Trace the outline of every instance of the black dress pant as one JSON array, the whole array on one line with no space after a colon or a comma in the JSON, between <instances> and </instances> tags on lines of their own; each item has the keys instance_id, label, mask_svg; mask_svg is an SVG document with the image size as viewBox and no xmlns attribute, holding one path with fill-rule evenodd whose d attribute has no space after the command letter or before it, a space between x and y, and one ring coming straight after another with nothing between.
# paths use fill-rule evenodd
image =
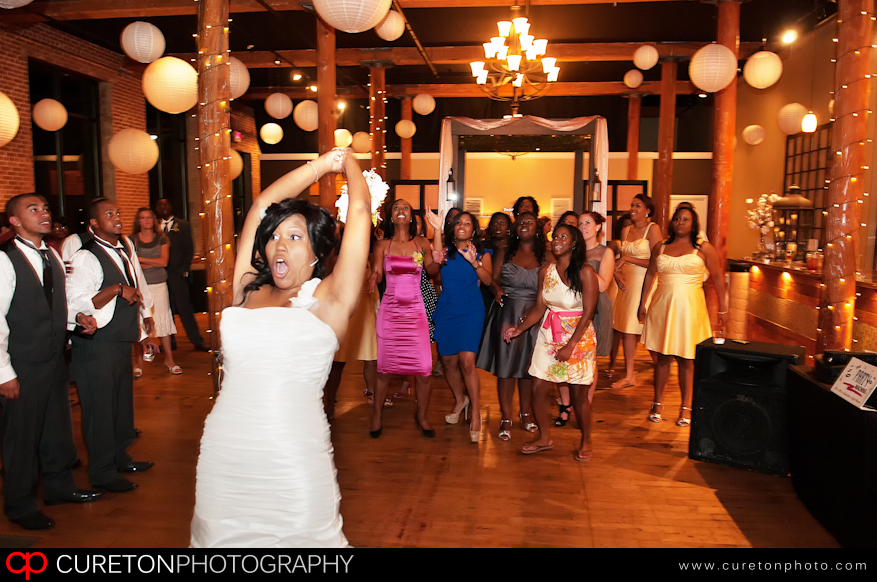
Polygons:
<instances>
[{"instance_id":1,"label":"black dress pant","mask_svg":"<svg viewBox=\"0 0 877 582\"><path fill-rule=\"evenodd\" d=\"M82 431L89 458L89 475L92 485L106 484L120 477L118 469L133 461L126 451L136 440L134 425L132 343L96 341L73 336L73 366L82 408Z\"/></svg>"},{"instance_id":2,"label":"black dress pant","mask_svg":"<svg viewBox=\"0 0 877 582\"><path fill-rule=\"evenodd\" d=\"M189 340L195 346L203 345L205 342L201 335L196 321L194 316L194 312L189 294L189 288L188 279L180 273L175 273L169 271L167 281L169 296L172 312L179 316Z\"/></svg>"},{"instance_id":3,"label":"black dress pant","mask_svg":"<svg viewBox=\"0 0 877 582\"><path fill-rule=\"evenodd\" d=\"M36 498L36 490L40 471L43 475L43 494L45 498L57 498L76 490L72 469L76 463L77 455L73 434L67 370L63 356L59 355L50 362L33 363L11 359L20 384L19 400L8 400L1 398L0 431L5 512L10 519L17 519L40 510Z\"/></svg>"}]
</instances>

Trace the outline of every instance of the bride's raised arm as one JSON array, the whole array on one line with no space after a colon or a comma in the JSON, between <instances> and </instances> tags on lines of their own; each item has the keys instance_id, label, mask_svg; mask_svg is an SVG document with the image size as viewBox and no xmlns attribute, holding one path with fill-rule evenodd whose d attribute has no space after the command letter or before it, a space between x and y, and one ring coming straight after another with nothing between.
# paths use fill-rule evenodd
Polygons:
<instances>
[{"instance_id":1,"label":"bride's raised arm","mask_svg":"<svg viewBox=\"0 0 877 582\"><path fill-rule=\"evenodd\" d=\"M372 224L371 202L369 189L358 162L351 152L344 157L342 170L347 180L348 198L348 206L345 227L337 260L332 272L317 289L315 294L319 299L318 317L334 329L339 341L343 340L351 316L360 298L369 251L369 240Z\"/></svg>"},{"instance_id":2,"label":"bride's raised arm","mask_svg":"<svg viewBox=\"0 0 877 582\"><path fill-rule=\"evenodd\" d=\"M244 288L249 281L243 281L248 273L256 275L251 263L255 235L265 210L272 204L277 203L289 198L295 198L326 174L341 172L342 162L336 159L338 153L343 150L335 149L324 154L314 161L305 164L288 173L263 190L260 196L254 200L245 220L238 244L233 283L234 304L240 304L243 298ZM348 156L340 156L341 161Z\"/></svg>"}]
</instances>

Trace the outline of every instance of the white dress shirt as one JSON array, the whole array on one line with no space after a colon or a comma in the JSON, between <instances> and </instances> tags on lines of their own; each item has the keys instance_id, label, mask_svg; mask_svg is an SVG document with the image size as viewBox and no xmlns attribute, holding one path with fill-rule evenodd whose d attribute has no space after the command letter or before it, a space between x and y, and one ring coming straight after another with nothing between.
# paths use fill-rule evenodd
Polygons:
<instances>
[{"instance_id":1,"label":"white dress shirt","mask_svg":"<svg viewBox=\"0 0 877 582\"><path fill-rule=\"evenodd\" d=\"M174 220L175 216L172 216L167 219L162 219L160 227L162 232L166 234L168 232L173 228Z\"/></svg>"},{"instance_id":2,"label":"white dress shirt","mask_svg":"<svg viewBox=\"0 0 877 582\"><path fill-rule=\"evenodd\" d=\"M113 297L106 305L99 309L94 306L92 298L100 292L103 281L103 273L100 263L93 253L85 250L78 250L72 256L72 271L67 277L68 329L73 330L76 325L76 316L80 313L94 317L99 329L105 327L113 318L117 297ZM116 245L99 239L105 244L122 250L123 259L118 252L111 251L100 244L97 245L98 252L105 252L117 266L122 274L126 273L122 260L127 262L131 271L137 279L137 288L143 298L139 308L141 318L152 317L153 300L141 268L137 255L129 241L130 263L121 241ZM141 340L145 336L141 325Z\"/></svg>"},{"instance_id":3,"label":"white dress shirt","mask_svg":"<svg viewBox=\"0 0 877 582\"><path fill-rule=\"evenodd\" d=\"M7 254L0 252L0 383L4 383L17 377L8 354L8 340L10 331L6 319L16 287L16 274L12 263ZM14 243L27 259L31 265L41 284L43 283L43 264L41 254L33 248L14 239ZM62 258L42 241L40 250L49 250L60 262Z\"/></svg>"}]
</instances>

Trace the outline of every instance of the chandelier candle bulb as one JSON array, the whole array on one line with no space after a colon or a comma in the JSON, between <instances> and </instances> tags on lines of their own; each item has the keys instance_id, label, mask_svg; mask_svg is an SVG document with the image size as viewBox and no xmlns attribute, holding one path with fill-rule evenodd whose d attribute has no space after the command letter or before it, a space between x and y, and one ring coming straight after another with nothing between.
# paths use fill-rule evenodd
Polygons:
<instances>
[{"instance_id":1,"label":"chandelier candle bulb","mask_svg":"<svg viewBox=\"0 0 877 582\"><path fill-rule=\"evenodd\" d=\"M534 39L533 35L521 34L519 38L520 47L522 51L526 52L531 48Z\"/></svg>"},{"instance_id":2,"label":"chandelier candle bulb","mask_svg":"<svg viewBox=\"0 0 877 582\"><path fill-rule=\"evenodd\" d=\"M528 34L530 26L527 17L519 17L512 20L516 34L523 35Z\"/></svg>"},{"instance_id":3,"label":"chandelier candle bulb","mask_svg":"<svg viewBox=\"0 0 877 582\"><path fill-rule=\"evenodd\" d=\"M526 51L526 59L530 61L534 61L538 59L538 54L535 48L532 47Z\"/></svg>"},{"instance_id":4,"label":"chandelier candle bulb","mask_svg":"<svg viewBox=\"0 0 877 582\"><path fill-rule=\"evenodd\" d=\"M509 70L514 71L518 71L520 68L521 59L522 59L521 55L508 55L507 59Z\"/></svg>"},{"instance_id":5,"label":"chandelier candle bulb","mask_svg":"<svg viewBox=\"0 0 877 582\"><path fill-rule=\"evenodd\" d=\"M543 55L547 52L547 48L548 40L546 39L538 39L534 41L533 45L536 51L536 55Z\"/></svg>"},{"instance_id":6,"label":"chandelier candle bulb","mask_svg":"<svg viewBox=\"0 0 877 582\"><path fill-rule=\"evenodd\" d=\"M509 48L508 46L502 45L504 46L500 46L497 54L496 57L499 60L505 60L508 54Z\"/></svg>"},{"instance_id":7,"label":"chandelier candle bulb","mask_svg":"<svg viewBox=\"0 0 877 582\"><path fill-rule=\"evenodd\" d=\"M484 70L485 62L481 61L475 61L470 63L470 66L472 71L472 75L477 77L480 73Z\"/></svg>"},{"instance_id":8,"label":"chandelier candle bulb","mask_svg":"<svg viewBox=\"0 0 877 582\"><path fill-rule=\"evenodd\" d=\"M559 67L555 67L548 73L547 80L549 82L556 82L558 79L560 69Z\"/></svg>"},{"instance_id":9,"label":"chandelier candle bulb","mask_svg":"<svg viewBox=\"0 0 877 582\"><path fill-rule=\"evenodd\" d=\"M518 73L520 74L517 74L515 79L513 82L513 86L517 87L521 87L523 84L523 74Z\"/></svg>"},{"instance_id":10,"label":"chandelier candle bulb","mask_svg":"<svg viewBox=\"0 0 877 582\"><path fill-rule=\"evenodd\" d=\"M543 57L541 61L543 68L543 72L547 74L551 72L555 68L555 64L557 59L554 57Z\"/></svg>"},{"instance_id":11,"label":"chandelier candle bulb","mask_svg":"<svg viewBox=\"0 0 877 582\"><path fill-rule=\"evenodd\" d=\"M485 58L490 59L495 58L498 48L492 42L483 43L485 54Z\"/></svg>"}]
</instances>

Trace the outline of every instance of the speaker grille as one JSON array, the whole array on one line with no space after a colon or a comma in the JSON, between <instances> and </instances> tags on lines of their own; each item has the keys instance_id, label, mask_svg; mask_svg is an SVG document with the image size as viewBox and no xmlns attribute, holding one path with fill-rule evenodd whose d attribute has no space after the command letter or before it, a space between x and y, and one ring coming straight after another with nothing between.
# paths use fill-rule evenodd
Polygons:
<instances>
[{"instance_id":1,"label":"speaker grille","mask_svg":"<svg viewBox=\"0 0 877 582\"><path fill-rule=\"evenodd\" d=\"M732 454L749 456L763 451L769 445L773 428L773 424L767 410L750 397L739 395L734 399L726 401L718 406L715 410L712 417L712 428L714 437L722 447Z\"/></svg>"}]
</instances>

